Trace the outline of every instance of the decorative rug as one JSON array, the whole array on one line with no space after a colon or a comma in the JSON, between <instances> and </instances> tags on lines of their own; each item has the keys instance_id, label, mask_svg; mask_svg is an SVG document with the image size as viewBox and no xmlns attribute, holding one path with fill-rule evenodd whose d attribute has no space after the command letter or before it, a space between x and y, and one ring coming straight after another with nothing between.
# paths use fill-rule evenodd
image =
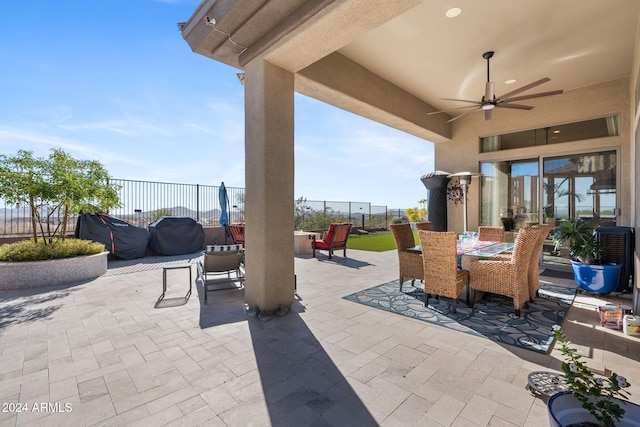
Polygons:
<instances>
[{"instance_id":1,"label":"decorative rug","mask_svg":"<svg viewBox=\"0 0 640 427\"><path fill-rule=\"evenodd\" d=\"M406 282L401 293L399 289L398 279L342 297L347 300L463 332L489 339L500 344L505 344L541 353L547 353L554 339L552 329L552 325L562 325L563 320L575 297L575 290L567 287L542 284L538 297L530 304L528 309L521 309L521 318L515 316L512 299L494 294L485 294L471 309L459 298L457 304L457 313L451 313L451 299L444 297L429 297L429 307L424 307L424 294L421 288L411 286L410 282Z\"/></svg>"}]
</instances>

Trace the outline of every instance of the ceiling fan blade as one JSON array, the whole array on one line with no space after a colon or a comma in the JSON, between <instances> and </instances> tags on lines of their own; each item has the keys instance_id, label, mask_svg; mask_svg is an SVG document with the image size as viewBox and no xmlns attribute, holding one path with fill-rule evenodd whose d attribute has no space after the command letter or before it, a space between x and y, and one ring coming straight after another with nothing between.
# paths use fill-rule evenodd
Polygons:
<instances>
[{"instance_id":1,"label":"ceiling fan blade","mask_svg":"<svg viewBox=\"0 0 640 427\"><path fill-rule=\"evenodd\" d=\"M526 110L530 110L534 108L535 107L519 104L512 104L503 102L498 104L497 103L496 107L504 108L508 108Z\"/></svg>"},{"instance_id":2,"label":"ceiling fan blade","mask_svg":"<svg viewBox=\"0 0 640 427\"><path fill-rule=\"evenodd\" d=\"M500 97L500 99L506 99L512 96L528 90L532 88L547 82L551 80L550 79L546 77L539 80L519 88L505 94Z\"/></svg>"},{"instance_id":3,"label":"ceiling fan blade","mask_svg":"<svg viewBox=\"0 0 640 427\"><path fill-rule=\"evenodd\" d=\"M492 116L492 113L493 109L487 109L489 110L484 110L485 121L490 120Z\"/></svg>"},{"instance_id":4,"label":"ceiling fan blade","mask_svg":"<svg viewBox=\"0 0 640 427\"><path fill-rule=\"evenodd\" d=\"M447 123L453 122L453 121L465 116L470 113L477 111L481 109L481 107L480 106L475 109L468 111L457 116L447 121Z\"/></svg>"},{"instance_id":5,"label":"ceiling fan blade","mask_svg":"<svg viewBox=\"0 0 640 427\"><path fill-rule=\"evenodd\" d=\"M560 94L564 93L563 92L563 90L554 90L556 91L551 91L533 94L529 95L525 95L517 97L507 98L503 98L499 101L501 102L507 102L524 100L529 99L542 97Z\"/></svg>"},{"instance_id":6,"label":"ceiling fan blade","mask_svg":"<svg viewBox=\"0 0 640 427\"><path fill-rule=\"evenodd\" d=\"M452 111L455 111L463 109L476 107L476 105L468 105L470 106L457 107L457 108L442 110L431 112L427 113L427 115L431 115L440 113L444 113Z\"/></svg>"},{"instance_id":7,"label":"ceiling fan blade","mask_svg":"<svg viewBox=\"0 0 640 427\"><path fill-rule=\"evenodd\" d=\"M441 100L454 101L464 102L469 103L475 104L479 106L480 104L480 102L476 101L460 99L445 98L441 98Z\"/></svg>"}]
</instances>

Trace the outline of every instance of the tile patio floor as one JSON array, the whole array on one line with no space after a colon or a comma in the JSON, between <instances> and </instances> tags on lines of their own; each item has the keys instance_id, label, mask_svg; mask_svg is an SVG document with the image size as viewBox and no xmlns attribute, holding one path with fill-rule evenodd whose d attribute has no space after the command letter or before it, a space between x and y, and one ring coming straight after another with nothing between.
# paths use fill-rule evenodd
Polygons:
<instances>
[{"instance_id":1,"label":"tile patio floor","mask_svg":"<svg viewBox=\"0 0 640 427\"><path fill-rule=\"evenodd\" d=\"M524 389L529 372L559 368L559 352L544 355L496 344L491 341L343 300L343 296L396 278L397 258L395 251L379 253L348 250L348 260L336 255L330 262L323 252L319 259L296 257L298 299L290 314L264 322L245 316L241 291L210 292L209 305L203 306L199 281L187 305L165 308L153 308L162 288L162 264L110 263L108 274L83 285L25 291L0 291L0 426L58 425L63 426L179 426L346 426L548 426L545 404ZM613 370L630 379L633 402L640 402L640 340L598 327L594 307L603 301L579 295L565 321L565 331L586 355L592 368ZM186 270L174 270L170 272L168 297L183 295L187 287ZM561 285L566 280L542 278Z\"/></svg>"}]
</instances>

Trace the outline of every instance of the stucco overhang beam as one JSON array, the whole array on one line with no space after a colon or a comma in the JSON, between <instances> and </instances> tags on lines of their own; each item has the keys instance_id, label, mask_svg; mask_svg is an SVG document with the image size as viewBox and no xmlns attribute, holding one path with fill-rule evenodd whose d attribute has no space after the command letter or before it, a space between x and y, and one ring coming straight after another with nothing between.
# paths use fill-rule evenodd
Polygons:
<instances>
[{"instance_id":1,"label":"stucco overhang beam","mask_svg":"<svg viewBox=\"0 0 640 427\"><path fill-rule=\"evenodd\" d=\"M370 119L433 142L445 142L451 139L451 124L446 122L449 117L445 115L427 115L428 112L435 111L434 107L364 68L339 53L333 53L297 73L295 85L296 91L303 94Z\"/></svg>"},{"instance_id":2,"label":"stucco overhang beam","mask_svg":"<svg viewBox=\"0 0 640 427\"><path fill-rule=\"evenodd\" d=\"M182 25L182 35L194 52L234 67L241 68L276 44L284 37L293 32L335 0L278 0L277 2L260 0L207 0L201 4L188 22ZM205 17L215 20L215 27L207 24Z\"/></svg>"}]
</instances>

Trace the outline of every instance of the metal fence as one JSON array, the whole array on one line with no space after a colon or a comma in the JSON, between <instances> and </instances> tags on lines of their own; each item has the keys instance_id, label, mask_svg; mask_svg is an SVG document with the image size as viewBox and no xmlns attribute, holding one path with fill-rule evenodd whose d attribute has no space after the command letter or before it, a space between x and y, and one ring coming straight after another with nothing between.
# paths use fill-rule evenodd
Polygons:
<instances>
[{"instance_id":1,"label":"metal fence","mask_svg":"<svg viewBox=\"0 0 640 427\"><path fill-rule=\"evenodd\" d=\"M191 217L204 226L219 226L220 207L219 198L219 186L111 179L110 183L120 186L119 195L121 207L109 211L111 215L138 226L145 227L163 216ZM385 229L393 218L407 216L403 209L388 210L386 206L375 206L367 202L333 201L311 201L300 199L296 203L296 228L314 228L304 224L305 220L309 221L321 213L331 219L350 222L355 227L367 229ZM0 198L0 236L26 235L31 233L31 215L29 206L13 207L9 206ZM230 203L229 222L244 222L244 214L245 188L226 187ZM71 231L75 229L77 218L73 216L68 219L67 229ZM59 221L60 216L56 212L51 217L54 222Z\"/></svg>"},{"instance_id":2,"label":"metal fence","mask_svg":"<svg viewBox=\"0 0 640 427\"><path fill-rule=\"evenodd\" d=\"M120 186L119 195L121 207L110 211L111 215L133 224L144 227L164 216L191 217L204 226L218 226L221 209L219 198L219 186L141 181L114 179L110 182ZM244 188L226 187L230 204L229 217L230 222L244 222Z\"/></svg>"}]
</instances>

